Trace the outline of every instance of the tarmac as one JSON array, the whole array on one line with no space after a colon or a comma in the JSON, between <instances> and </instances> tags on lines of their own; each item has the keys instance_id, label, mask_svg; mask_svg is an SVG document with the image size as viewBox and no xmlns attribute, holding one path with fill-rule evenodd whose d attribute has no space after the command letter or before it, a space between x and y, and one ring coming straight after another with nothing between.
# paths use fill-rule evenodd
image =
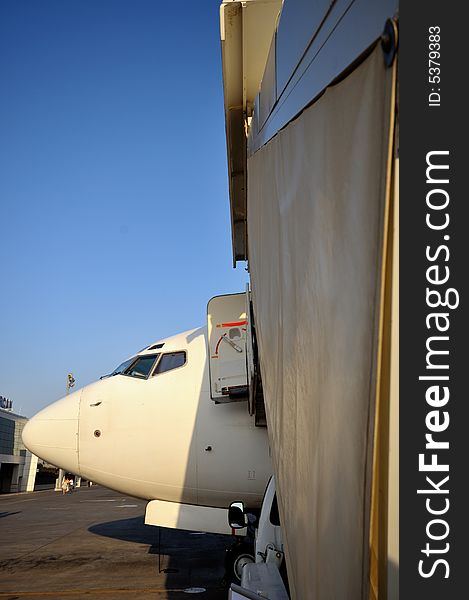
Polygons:
<instances>
[{"instance_id":1,"label":"tarmac","mask_svg":"<svg viewBox=\"0 0 469 600\"><path fill-rule=\"evenodd\" d=\"M229 536L182 531L144 525L145 502L98 486L80 488L66 495L52 490L0 496L0 600L48 600L85 598L89 600L117 599L128 600L182 600L193 594L204 600L225 600L229 593L222 585L225 549L233 542Z\"/></svg>"}]
</instances>

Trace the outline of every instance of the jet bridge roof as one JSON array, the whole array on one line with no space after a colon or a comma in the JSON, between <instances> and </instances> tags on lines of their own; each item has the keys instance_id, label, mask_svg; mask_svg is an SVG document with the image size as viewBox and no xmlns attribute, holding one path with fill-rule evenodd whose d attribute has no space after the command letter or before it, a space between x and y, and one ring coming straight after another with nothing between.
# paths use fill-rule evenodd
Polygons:
<instances>
[{"instance_id":1,"label":"jet bridge roof","mask_svg":"<svg viewBox=\"0 0 469 600\"><path fill-rule=\"evenodd\" d=\"M383 33L386 20L398 12L398 0L319 0L315 3L308 0L285 1L275 0L224 1L220 7L222 59L232 235L233 261L248 260L247 225L247 157L253 154L294 118L368 50Z\"/></svg>"},{"instance_id":2,"label":"jet bridge roof","mask_svg":"<svg viewBox=\"0 0 469 600\"><path fill-rule=\"evenodd\" d=\"M282 4L281 0L251 0L237 1L229 0L221 3L220 12L221 40L223 71L224 99L228 162L233 254L234 262L246 259L246 152L247 130L252 114L255 98L258 92L265 68L278 15Z\"/></svg>"}]
</instances>

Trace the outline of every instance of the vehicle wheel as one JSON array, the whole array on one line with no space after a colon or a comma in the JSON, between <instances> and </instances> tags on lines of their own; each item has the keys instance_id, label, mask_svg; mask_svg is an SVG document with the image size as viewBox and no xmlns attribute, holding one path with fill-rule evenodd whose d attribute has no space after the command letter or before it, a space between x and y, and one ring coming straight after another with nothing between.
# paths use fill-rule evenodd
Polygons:
<instances>
[{"instance_id":1,"label":"vehicle wheel","mask_svg":"<svg viewBox=\"0 0 469 600\"><path fill-rule=\"evenodd\" d=\"M242 574L242 569L246 564L255 562L254 553L254 547L252 543L238 541L229 548L227 549L225 559L225 575L224 579L227 584L234 583L240 583Z\"/></svg>"}]
</instances>

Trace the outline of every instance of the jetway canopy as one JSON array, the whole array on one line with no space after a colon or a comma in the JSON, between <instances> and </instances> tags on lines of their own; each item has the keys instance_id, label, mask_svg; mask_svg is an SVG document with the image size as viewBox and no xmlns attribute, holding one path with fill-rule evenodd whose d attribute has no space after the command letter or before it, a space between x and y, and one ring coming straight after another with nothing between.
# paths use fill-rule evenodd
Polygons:
<instances>
[{"instance_id":1,"label":"jetway canopy","mask_svg":"<svg viewBox=\"0 0 469 600\"><path fill-rule=\"evenodd\" d=\"M377 385L381 356L386 355L380 335L380 316L382 312L383 246L388 234L389 141L394 138L391 117L394 110L392 70L385 67L380 46L342 82L331 88L248 160L248 224L251 285L268 428L276 480L292 599L355 600L368 598L369 542Z\"/></svg>"},{"instance_id":2,"label":"jetway canopy","mask_svg":"<svg viewBox=\"0 0 469 600\"><path fill-rule=\"evenodd\" d=\"M385 554L391 531L386 524L374 525L371 504L382 494L376 514L385 515L387 501L376 472L377 448L383 457L389 448L377 438L388 426L377 422L390 394L391 341L382 334L396 303L390 306L389 275L395 234L390 224L397 163L393 155L396 80L395 43L379 44L397 11L397 0L339 0L333 1L285 0L273 37L251 118L244 119L244 137L226 125L230 177L236 174L247 190L247 204L237 203L230 178L230 197L234 262L248 258L268 426L277 485L292 599L369 599L376 593L373 556L377 549L373 535L379 530L379 542L380 596L385 598L386 578L398 572L398 555ZM223 61L224 79L230 76L228 63ZM236 172L232 169L235 152L239 160ZM384 482L387 467L383 462Z\"/></svg>"},{"instance_id":3,"label":"jetway canopy","mask_svg":"<svg viewBox=\"0 0 469 600\"><path fill-rule=\"evenodd\" d=\"M256 96L258 92L264 71L278 15L282 4L281 0L244 0L222 2L220 9L220 19L225 113L232 231L233 254L234 262L246 259L246 152L247 124L251 117Z\"/></svg>"},{"instance_id":4,"label":"jetway canopy","mask_svg":"<svg viewBox=\"0 0 469 600\"><path fill-rule=\"evenodd\" d=\"M247 155L251 155L267 142L325 90L327 86L347 70L383 33L386 20L396 15L398 10L398 0L318 0L314 2L307 0L246 0L222 2L220 10L222 59L232 237L233 263L248 259L246 190L247 186Z\"/></svg>"}]
</instances>

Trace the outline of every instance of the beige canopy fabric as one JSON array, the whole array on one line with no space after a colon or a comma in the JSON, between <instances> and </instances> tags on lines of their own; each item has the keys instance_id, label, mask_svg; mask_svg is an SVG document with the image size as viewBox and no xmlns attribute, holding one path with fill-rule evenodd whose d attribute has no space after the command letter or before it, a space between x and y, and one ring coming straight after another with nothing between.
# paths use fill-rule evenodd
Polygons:
<instances>
[{"instance_id":1,"label":"beige canopy fabric","mask_svg":"<svg viewBox=\"0 0 469 600\"><path fill-rule=\"evenodd\" d=\"M248 160L248 227L249 261L268 423L278 490L292 598L299 600L354 600L368 597L370 479L371 475L382 247L392 70L385 68L380 46L341 82L328 89L324 95Z\"/></svg>"}]
</instances>

